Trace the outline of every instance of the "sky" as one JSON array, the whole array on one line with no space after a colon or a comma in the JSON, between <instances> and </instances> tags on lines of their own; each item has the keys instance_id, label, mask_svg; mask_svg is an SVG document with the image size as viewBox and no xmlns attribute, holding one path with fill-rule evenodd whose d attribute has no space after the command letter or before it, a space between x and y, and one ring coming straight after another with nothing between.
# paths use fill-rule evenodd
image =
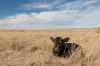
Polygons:
<instances>
[{"instance_id":1,"label":"sky","mask_svg":"<svg viewBox=\"0 0 100 66\"><path fill-rule=\"evenodd\" d=\"M0 28L15 29L46 29L51 28L49 29L54 28L89 28L100 27L100 0L0 0Z\"/></svg>"}]
</instances>

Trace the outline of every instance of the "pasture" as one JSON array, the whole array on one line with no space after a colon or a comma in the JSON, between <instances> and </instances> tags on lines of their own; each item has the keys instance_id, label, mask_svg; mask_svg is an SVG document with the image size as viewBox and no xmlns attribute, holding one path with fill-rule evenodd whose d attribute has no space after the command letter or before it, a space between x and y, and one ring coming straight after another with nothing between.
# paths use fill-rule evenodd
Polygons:
<instances>
[{"instance_id":1,"label":"pasture","mask_svg":"<svg viewBox=\"0 0 100 66\"><path fill-rule=\"evenodd\" d=\"M43 30L0 30L0 66L99 66L100 64L100 32L99 30L95 28L96 29L63 29ZM85 57L81 59L80 60L78 54L74 53L70 58L57 57L52 54L52 50L53 44L51 40L50 41L50 37L57 37L55 36L60 36L65 38L66 37L71 37L70 42L73 42L78 44L83 47L82 48L85 54Z\"/></svg>"}]
</instances>

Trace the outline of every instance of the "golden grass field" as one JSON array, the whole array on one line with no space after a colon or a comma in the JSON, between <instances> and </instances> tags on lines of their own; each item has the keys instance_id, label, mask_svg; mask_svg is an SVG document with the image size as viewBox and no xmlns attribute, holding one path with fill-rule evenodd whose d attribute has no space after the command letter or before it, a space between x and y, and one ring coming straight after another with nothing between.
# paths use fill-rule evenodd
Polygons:
<instances>
[{"instance_id":1,"label":"golden grass field","mask_svg":"<svg viewBox=\"0 0 100 66\"><path fill-rule=\"evenodd\" d=\"M50 30L0 30L0 66L100 66L100 30L95 28L96 29L62 29L56 30L58 29ZM78 55L76 54L70 57L71 58L66 58L53 56L52 51L53 44L51 40L50 39L51 35L53 37L59 36L64 37L70 37L70 42L74 42L80 45L82 48L85 54L85 57L81 59L78 59Z\"/></svg>"}]
</instances>

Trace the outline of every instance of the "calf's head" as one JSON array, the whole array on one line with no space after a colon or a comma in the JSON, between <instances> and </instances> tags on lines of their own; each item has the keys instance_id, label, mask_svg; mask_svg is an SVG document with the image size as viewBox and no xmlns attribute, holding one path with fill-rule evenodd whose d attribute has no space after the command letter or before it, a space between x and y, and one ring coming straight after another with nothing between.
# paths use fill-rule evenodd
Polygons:
<instances>
[{"instance_id":1,"label":"calf's head","mask_svg":"<svg viewBox=\"0 0 100 66\"><path fill-rule=\"evenodd\" d=\"M54 44L53 50L52 51L54 55L61 56L62 55L66 45L66 43L64 43L69 41L69 38L64 38L64 39L60 37L56 37L56 38L51 37L51 39Z\"/></svg>"}]
</instances>

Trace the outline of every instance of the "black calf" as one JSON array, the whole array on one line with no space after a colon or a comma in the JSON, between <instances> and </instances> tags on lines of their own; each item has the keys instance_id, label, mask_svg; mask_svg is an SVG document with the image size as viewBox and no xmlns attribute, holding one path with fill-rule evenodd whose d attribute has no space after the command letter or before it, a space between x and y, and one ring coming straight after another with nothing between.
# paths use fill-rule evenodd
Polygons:
<instances>
[{"instance_id":1,"label":"black calf","mask_svg":"<svg viewBox=\"0 0 100 66\"><path fill-rule=\"evenodd\" d=\"M52 49L53 54L60 57L60 56L67 57L65 56L69 57L71 55L69 54L73 54L71 53L77 49L77 48L81 48L82 47L77 44L73 43L68 43L68 42L70 38L64 38L64 39L60 37L56 37L56 38L51 37L51 39L54 44L53 51Z\"/></svg>"}]
</instances>

